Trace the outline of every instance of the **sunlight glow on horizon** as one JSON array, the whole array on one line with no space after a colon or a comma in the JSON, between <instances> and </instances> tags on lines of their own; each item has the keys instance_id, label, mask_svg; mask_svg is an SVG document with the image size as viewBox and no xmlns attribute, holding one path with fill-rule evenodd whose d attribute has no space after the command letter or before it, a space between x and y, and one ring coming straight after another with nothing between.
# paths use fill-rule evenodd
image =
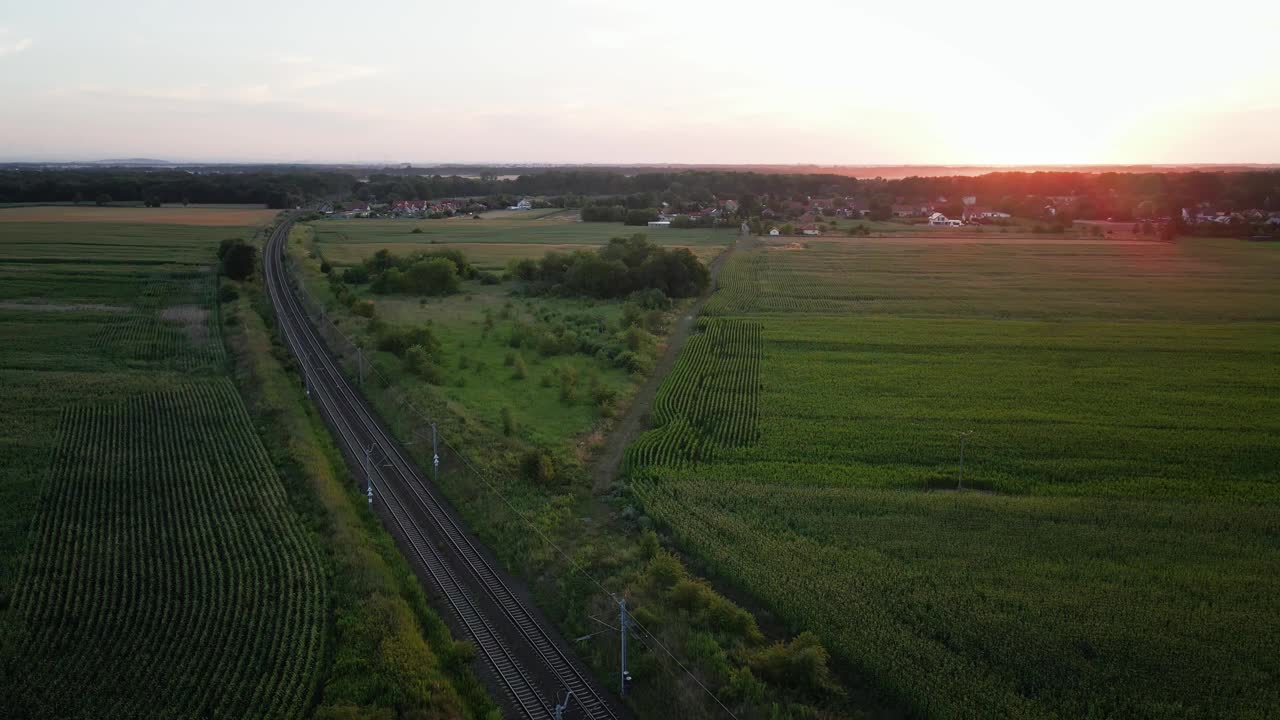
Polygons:
<instances>
[{"instance_id":1,"label":"sunlight glow on horizon","mask_svg":"<svg viewBox=\"0 0 1280 720\"><path fill-rule=\"evenodd\" d=\"M182 160L427 162L947 164L1280 163L1280 6L1233 0L1216 3L1213 16L1231 26L1230 33L1207 33L1192 6L1151 9L1086 0L1066 10L998 1L915 3L908 9L855 7L835 0L785 6L762 2L650 2L639 8L598 0L550 0L537 6L500 1L480 19L419 3L384 0L359 7L325 1L285 8L241 1L194 9L151 0L120 7L65 0L0 10L0 159L87 159L142 156Z\"/></svg>"}]
</instances>

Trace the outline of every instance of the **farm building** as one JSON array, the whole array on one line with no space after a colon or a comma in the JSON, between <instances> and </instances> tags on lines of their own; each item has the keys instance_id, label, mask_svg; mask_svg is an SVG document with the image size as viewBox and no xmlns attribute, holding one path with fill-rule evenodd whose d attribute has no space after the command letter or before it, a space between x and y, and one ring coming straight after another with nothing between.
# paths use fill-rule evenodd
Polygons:
<instances>
[{"instance_id":1,"label":"farm building","mask_svg":"<svg viewBox=\"0 0 1280 720\"><path fill-rule=\"evenodd\" d=\"M775 228L771 228L768 234L771 236L775 237L780 235L779 229Z\"/></svg>"},{"instance_id":2,"label":"farm building","mask_svg":"<svg viewBox=\"0 0 1280 720\"><path fill-rule=\"evenodd\" d=\"M646 227L660 229L666 228L670 228L672 222L668 220L658 220L656 221L649 221Z\"/></svg>"},{"instance_id":3,"label":"farm building","mask_svg":"<svg viewBox=\"0 0 1280 720\"><path fill-rule=\"evenodd\" d=\"M963 225L963 221L956 219L949 219L940 212L934 212L929 218L929 225L937 227L959 227Z\"/></svg>"}]
</instances>

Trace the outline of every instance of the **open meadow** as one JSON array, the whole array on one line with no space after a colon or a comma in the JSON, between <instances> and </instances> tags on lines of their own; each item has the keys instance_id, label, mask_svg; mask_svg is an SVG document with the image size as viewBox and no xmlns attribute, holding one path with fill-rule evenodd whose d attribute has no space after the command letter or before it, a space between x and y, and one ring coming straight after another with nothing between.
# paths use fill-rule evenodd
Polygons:
<instances>
[{"instance_id":1,"label":"open meadow","mask_svg":"<svg viewBox=\"0 0 1280 720\"><path fill-rule=\"evenodd\" d=\"M622 302L579 298L512 296L513 283L489 285L468 281L460 294L441 297L361 292L360 297L373 301L379 321L405 327L428 323L443 349L444 380L431 387L404 372L399 361L388 353L371 354L384 372L419 392L434 394L459 413L493 428L503 428L503 415L510 417L510 434L538 446L570 448L601 421L601 408L591 389L605 393L622 402L639 383L632 373L581 353L542 353L511 346L511 333L519 326L538 323L613 328L622 316ZM440 220L324 220L296 229L293 246L312 296L325 302L345 334L369 343L370 335L366 320L335 304L329 284L320 271L320 261L328 262L339 272L385 250L404 257L415 252L459 251L480 270L502 274L512 260L537 259L552 251L567 252L599 248L611 238L641 233L664 247L687 247L708 264L737 236L731 230L650 230L613 223L584 223L560 211L487 212L480 221L462 217ZM566 390L561 382L567 375L575 378L576 389Z\"/></svg>"},{"instance_id":2,"label":"open meadow","mask_svg":"<svg viewBox=\"0 0 1280 720\"><path fill-rule=\"evenodd\" d=\"M1186 239L1173 243L994 238L811 239L763 245L730 258L694 336L656 398L652 429L628 450L627 467L643 508L724 581L757 597L792 629L816 631L849 675L887 689L920 713L940 717L1268 718L1280 702L1280 505L1280 248L1232 240ZM958 464L964 440L963 491Z\"/></svg>"}]
</instances>

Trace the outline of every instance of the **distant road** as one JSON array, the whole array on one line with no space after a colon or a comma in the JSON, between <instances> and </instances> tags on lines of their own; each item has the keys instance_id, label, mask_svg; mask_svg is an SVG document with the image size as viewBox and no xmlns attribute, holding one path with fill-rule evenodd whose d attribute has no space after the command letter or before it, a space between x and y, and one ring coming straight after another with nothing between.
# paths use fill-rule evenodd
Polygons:
<instances>
[{"instance_id":1,"label":"distant road","mask_svg":"<svg viewBox=\"0 0 1280 720\"><path fill-rule=\"evenodd\" d=\"M495 566L488 551L472 538L340 369L305 312L285 268L284 254L292 219L278 225L264 251L264 272L282 338L301 366L311 399L317 403L355 477L372 486L375 508L420 576L432 586L430 596L448 606L455 634L471 638L484 665L482 673L508 708L507 716L540 720L552 717L556 700L572 689L575 700L563 717L607 720L623 715L578 663L555 632L525 600L526 593L513 591L514 584ZM365 464L366 452L374 461Z\"/></svg>"}]
</instances>

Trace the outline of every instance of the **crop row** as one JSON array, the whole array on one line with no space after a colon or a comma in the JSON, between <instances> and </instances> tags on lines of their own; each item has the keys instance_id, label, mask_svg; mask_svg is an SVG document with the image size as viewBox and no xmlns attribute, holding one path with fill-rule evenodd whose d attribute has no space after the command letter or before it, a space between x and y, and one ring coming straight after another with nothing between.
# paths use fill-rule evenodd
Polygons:
<instances>
[{"instance_id":1,"label":"crop row","mask_svg":"<svg viewBox=\"0 0 1280 720\"><path fill-rule=\"evenodd\" d=\"M168 365L181 369L188 369L222 362L225 357L218 320L215 277L208 275L156 280L148 284L135 300L134 309L128 313L103 324L96 337L96 346L108 355L128 361L139 361Z\"/></svg>"},{"instance_id":2,"label":"crop row","mask_svg":"<svg viewBox=\"0 0 1280 720\"><path fill-rule=\"evenodd\" d=\"M859 305L876 299L859 290L852 284L848 272L854 267L846 260L813 250L770 249L739 255L730 259L721 272L717 282L717 290L704 306L703 314L709 316L725 316L758 313L778 314L795 313L818 314L842 313L857 310Z\"/></svg>"},{"instance_id":3,"label":"crop row","mask_svg":"<svg viewBox=\"0 0 1280 720\"><path fill-rule=\"evenodd\" d=\"M323 653L327 579L314 545L288 504L282 485L231 383L219 381L131 397L119 403L73 406L64 411L57 451L33 525L30 555L15 592L14 607L22 626L17 656L25 669L13 694L27 717L297 717L303 713L315 688ZM82 698L93 698L94 707L81 706Z\"/></svg>"},{"instance_id":4,"label":"crop row","mask_svg":"<svg viewBox=\"0 0 1280 720\"><path fill-rule=\"evenodd\" d=\"M675 465L710 460L718 449L750 445L758 439L760 373L762 349L761 324L734 320L712 319L701 321L701 333L690 338L673 371L660 388L655 400L653 415L657 428L645 434L627 451L627 468L659 465Z\"/></svg>"}]
</instances>

